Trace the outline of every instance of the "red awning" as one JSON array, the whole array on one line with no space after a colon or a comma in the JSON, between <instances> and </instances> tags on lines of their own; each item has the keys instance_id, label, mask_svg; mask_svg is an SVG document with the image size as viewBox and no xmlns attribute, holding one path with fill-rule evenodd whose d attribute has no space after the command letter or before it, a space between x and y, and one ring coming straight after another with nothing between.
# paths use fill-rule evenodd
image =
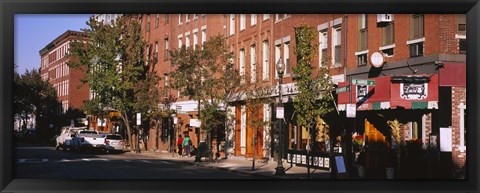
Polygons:
<instances>
[{"instance_id":1,"label":"red awning","mask_svg":"<svg viewBox=\"0 0 480 193\"><path fill-rule=\"evenodd\" d=\"M346 104L353 103L357 105L357 110L367 110L390 109L400 108L411 109L438 109L438 77L437 73L432 75L416 75L394 76L387 76L367 79L375 81L374 85L356 85L350 82L342 82L338 84L339 88L346 87L351 87L351 89L340 89L338 96L338 110L342 111L346 109Z\"/></svg>"}]
</instances>

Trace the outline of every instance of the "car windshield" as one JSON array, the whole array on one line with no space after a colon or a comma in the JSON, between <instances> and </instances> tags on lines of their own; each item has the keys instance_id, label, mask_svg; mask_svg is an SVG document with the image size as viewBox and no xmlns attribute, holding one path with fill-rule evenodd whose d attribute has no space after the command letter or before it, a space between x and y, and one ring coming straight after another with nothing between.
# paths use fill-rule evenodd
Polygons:
<instances>
[{"instance_id":1,"label":"car windshield","mask_svg":"<svg viewBox=\"0 0 480 193\"><path fill-rule=\"evenodd\" d=\"M119 135L109 135L108 134L107 139L118 140L122 140L122 137Z\"/></svg>"}]
</instances>

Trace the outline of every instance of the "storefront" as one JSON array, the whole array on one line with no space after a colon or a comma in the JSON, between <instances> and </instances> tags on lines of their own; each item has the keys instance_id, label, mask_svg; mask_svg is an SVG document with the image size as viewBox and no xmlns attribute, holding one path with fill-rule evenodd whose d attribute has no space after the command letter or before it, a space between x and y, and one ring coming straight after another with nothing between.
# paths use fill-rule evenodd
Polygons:
<instances>
[{"instance_id":1,"label":"storefront","mask_svg":"<svg viewBox=\"0 0 480 193\"><path fill-rule=\"evenodd\" d=\"M351 120L355 123L350 124L352 133L356 133L361 136L365 142L361 144L366 151L365 169L373 176L380 176L385 175L384 168L391 167L400 168L399 161L403 163L408 163L421 158L414 152L423 150L429 139L432 132L437 133L438 127L433 119L438 119L439 100L439 93L438 74L425 74L421 75L407 75L387 76L339 83L338 94L338 111L346 111L346 115L355 118L346 120ZM415 165L419 167L423 164L419 163ZM398 156L393 159L391 155ZM409 151L406 158L407 152L401 151Z\"/></svg>"}]
</instances>

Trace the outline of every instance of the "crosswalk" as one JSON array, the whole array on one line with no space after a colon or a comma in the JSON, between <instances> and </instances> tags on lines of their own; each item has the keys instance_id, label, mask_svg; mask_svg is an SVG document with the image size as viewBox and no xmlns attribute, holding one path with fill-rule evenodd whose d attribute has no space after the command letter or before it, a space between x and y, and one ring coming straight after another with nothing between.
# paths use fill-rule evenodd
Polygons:
<instances>
[{"instance_id":1,"label":"crosswalk","mask_svg":"<svg viewBox=\"0 0 480 193\"><path fill-rule=\"evenodd\" d=\"M64 158L60 159L55 159L53 160L45 158L25 158L21 159L16 159L16 163L20 164L35 163L59 163L80 162L114 162L135 163L143 163L150 164L155 163L168 164L172 164L172 163L165 161L160 160L156 160L130 159L115 159L95 158L88 158L68 159Z\"/></svg>"}]
</instances>

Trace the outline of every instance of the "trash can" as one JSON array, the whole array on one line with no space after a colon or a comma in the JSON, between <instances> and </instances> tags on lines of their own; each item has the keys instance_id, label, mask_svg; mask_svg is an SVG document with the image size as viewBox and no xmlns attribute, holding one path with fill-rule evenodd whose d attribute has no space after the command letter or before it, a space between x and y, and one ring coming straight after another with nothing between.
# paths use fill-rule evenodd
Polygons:
<instances>
[{"instance_id":1,"label":"trash can","mask_svg":"<svg viewBox=\"0 0 480 193\"><path fill-rule=\"evenodd\" d=\"M386 178L389 179L394 179L394 168L386 168Z\"/></svg>"},{"instance_id":2,"label":"trash can","mask_svg":"<svg viewBox=\"0 0 480 193\"><path fill-rule=\"evenodd\" d=\"M206 142L200 142L198 149L199 156L202 157L208 157L208 153L207 146Z\"/></svg>"}]
</instances>

